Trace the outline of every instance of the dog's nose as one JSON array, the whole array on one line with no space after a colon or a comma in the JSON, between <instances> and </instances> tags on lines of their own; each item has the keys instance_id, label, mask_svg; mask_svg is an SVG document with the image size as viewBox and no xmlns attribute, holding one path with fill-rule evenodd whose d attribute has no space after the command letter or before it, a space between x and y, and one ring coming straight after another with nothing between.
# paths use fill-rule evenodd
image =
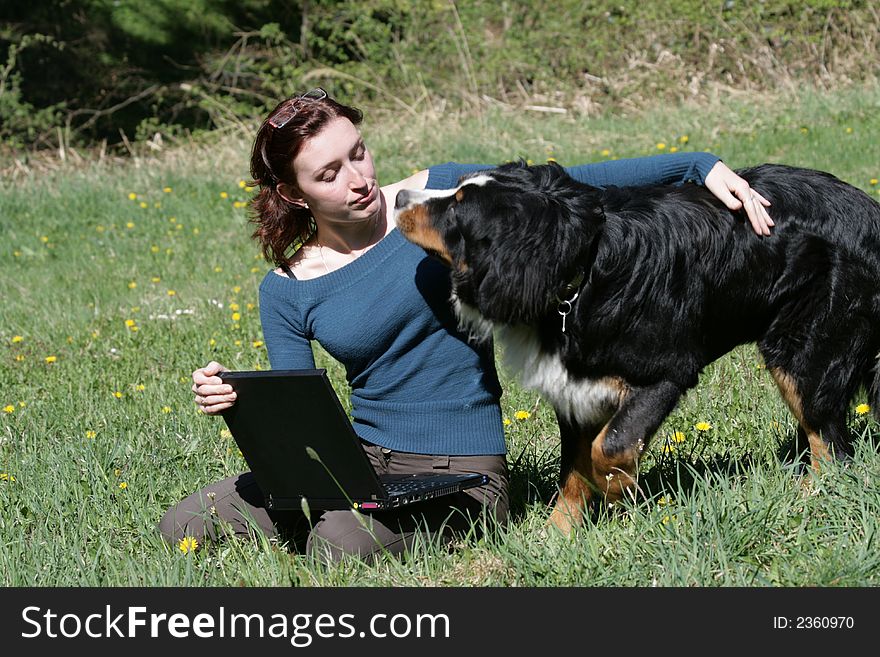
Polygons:
<instances>
[{"instance_id":1,"label":"dog's nose","mask_svg":"<svg viewBox=\"0 0 880 657\"><path fill-rule=\"evenodd\" d=\"M402 190L398 192L395 201L395 209L401 209L405 207L409 204L411 196L409 190Z\"/></svg>"}]
</instances>

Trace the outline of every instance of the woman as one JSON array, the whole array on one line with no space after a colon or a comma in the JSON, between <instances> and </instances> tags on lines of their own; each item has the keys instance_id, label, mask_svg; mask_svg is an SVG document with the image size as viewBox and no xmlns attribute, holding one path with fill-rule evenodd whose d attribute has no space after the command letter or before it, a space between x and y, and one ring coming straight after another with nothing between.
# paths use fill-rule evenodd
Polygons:
<instances>
[{"instance_id":1,"label":"woman","mask_svg":"<svg viewBox=\"0 0 880 657\"><path fill-rule=\"evenodd\" d=\"M504 438L499 401L501 393L491 345L473 345L458 331L449 303L449 271L396 232L392 217L394 198L400 189L450 189L463 173L488 166L443 164L382 188L379 184L371 157L357 128L363 117L358 109L336 103L320 89L282 101L269 115L256 134L250 170L261 190L253 203L255 233L266 257L277 264L260 285L261 323L272 369L314 368L310 341L315 340L345 366L352 391L353 422L370 462L379 474L430 471L487 473L489 484L401 510L376 512L359 517L348 511L329 511L310 519L298 511L277 512L265 510L262 496L250 472L215 483L168 510L159 526L168 541L248 533L250 528L288 539L293 546L335 561L348 553L370 559L380 553L399 554L411 546L418 532L444 542L490 518L503 523L508 513L508 485ZM772 222L763 207L769 204L717 158L707 153L687 153L580 166L567 170L575 177L592 185L702 182L733 210L744 206L756 232L767 235ZM215 414L235 403L235 393L216 376L224 367L214 361L193 373L195 402L204 413Z\"/></svg>"}]
</instances>

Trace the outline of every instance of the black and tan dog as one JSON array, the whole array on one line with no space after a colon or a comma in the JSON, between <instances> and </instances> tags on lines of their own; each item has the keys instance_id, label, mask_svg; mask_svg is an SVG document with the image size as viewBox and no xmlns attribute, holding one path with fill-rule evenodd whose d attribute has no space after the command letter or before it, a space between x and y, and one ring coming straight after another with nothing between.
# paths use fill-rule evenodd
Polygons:
<instances>
[{"instance_id":1,"label":"black and tan dog","mask_svg":"<svg viewBox=\"0 0 880 657\"><path fill-rule=\"evenodd\" d=\"M731 212L702 187L690 184L676 187L593 188L573 180L557 165L532 166L512 164L464 177L457 189L440 192L401 192L396 199L395 219L402 234L451 266L453 300L461 322L485 338L493 332L503 344L506 365L519 374L524 385L539 391L555 408L562 436L560 491L550 522L566 531L583 518L582 509L598 492L613 501L634 484L637 462L652 435L707 364L741 344L755 341L797 422L801 439L808 440L814 469L824 459L853 453L846 420L848 406L861 384L870 390L873 408L880 408L880 378L875 370L880 341L880 205L864 193L827 173L769 164L737 172L769 201L776 226L771 237L755 236L742 213Z\"/></svg>"}]
</instances>

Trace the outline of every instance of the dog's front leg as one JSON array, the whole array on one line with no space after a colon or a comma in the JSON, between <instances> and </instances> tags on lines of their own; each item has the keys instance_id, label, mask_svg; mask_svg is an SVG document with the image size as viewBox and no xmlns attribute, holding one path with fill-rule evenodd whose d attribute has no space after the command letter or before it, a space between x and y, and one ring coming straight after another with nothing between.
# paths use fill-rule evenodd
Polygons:
<instances>
[{"instance_id":1,"label":"dog's front leg","mask_svg":"<svg viewBox=\"0 0 880 657\"><path fill-rule=\"evenodd\" d=\"M647 387L631 388L615 414L599 433L591 446L591 478L596 487L604 492L606 500L613 502L621 498L624 492L635 485L638 462L650 439L663 421L674 408L683 392L677 385L670 382L664 382Z\"/></svg>"},{"instance_id":2,"label":"dog's front leg","mask_svg":"<svg viewBox=\"0 0 880 657\"><path fill-rule=\"evenodd\" d=\"M582 426L557 411L557 418L560 430L561 448L561 460L559 490L554 508L549 519L549 524L554 525L564 533L568 534L574 527L582 524L585 512L595 492L590 477L592 469L591 464L591 444L603 425L594 425Z\"/></svg>"}]
</instances>

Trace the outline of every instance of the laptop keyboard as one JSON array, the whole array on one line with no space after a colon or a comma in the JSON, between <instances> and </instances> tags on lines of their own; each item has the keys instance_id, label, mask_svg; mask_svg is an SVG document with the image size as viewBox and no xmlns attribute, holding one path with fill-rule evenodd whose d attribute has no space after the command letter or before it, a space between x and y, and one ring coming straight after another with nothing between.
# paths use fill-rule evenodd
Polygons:
<instances>
[{"instance_id":1,"label":"laptop keyboard","mask_svg":"<svg viewBox=\"0 0 880 657\"><path fill-rule=\"evenodd\" d=\"M425 488L425 481L414 480L412 481L403 481L387 482L383 484L389 496L399 496L422 490Z\"/></svg>"}]
</instances>

